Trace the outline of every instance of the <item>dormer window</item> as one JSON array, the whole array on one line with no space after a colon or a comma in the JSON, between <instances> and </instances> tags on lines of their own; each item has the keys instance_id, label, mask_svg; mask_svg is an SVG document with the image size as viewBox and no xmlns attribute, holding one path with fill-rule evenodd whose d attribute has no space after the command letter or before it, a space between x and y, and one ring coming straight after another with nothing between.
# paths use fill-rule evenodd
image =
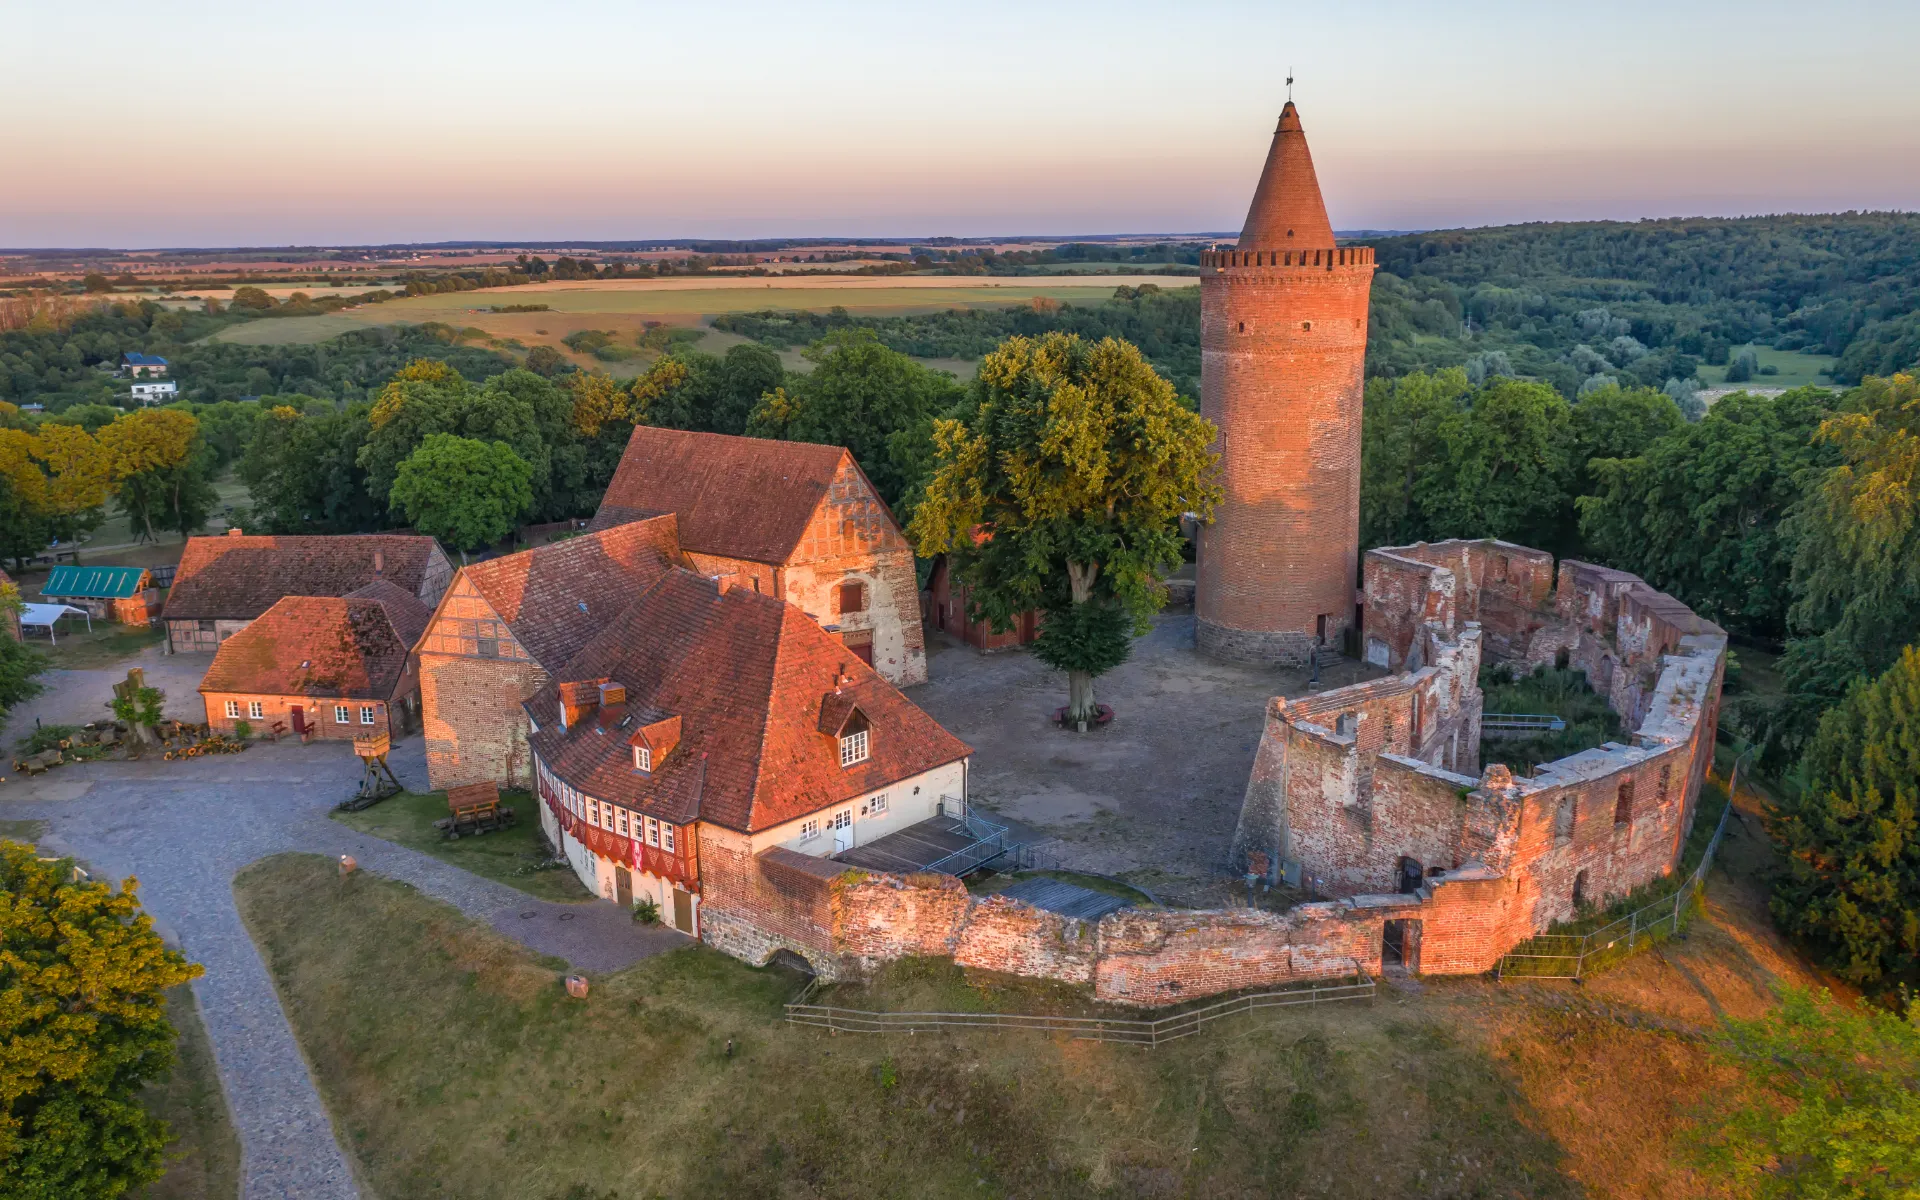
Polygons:
<instances>
[{"instance_id":1,"label":"dormer window","mask_svg":"<svg viewBox=\"0 0 1920 1200\"><path fill-rule=\"evenodd\" d=\"M652 749L645 746L635 746L633 750L635 769L642 772L650 772L652 768Z\"/></svg>"},{"instance_id":2,"label":"dormer window","mask_svg":"<svg viewBox=\"0 0 1920 1200\"><path fill-rule=\"evenodd\" d=\"M869 756L869 730L863 727L843 734L839 740L840 763L843 768L852 766L867 760Z\"/></svg>"}]
</instances>

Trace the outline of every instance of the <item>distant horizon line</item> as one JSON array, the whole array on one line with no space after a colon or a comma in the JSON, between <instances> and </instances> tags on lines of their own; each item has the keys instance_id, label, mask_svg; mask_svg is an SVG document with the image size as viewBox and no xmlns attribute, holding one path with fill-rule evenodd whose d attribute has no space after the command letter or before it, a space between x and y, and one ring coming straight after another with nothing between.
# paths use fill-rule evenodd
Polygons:
<instances>
[{"instance_id":1,"label":"distant horizon line","mask_svg":"<svg viewBox=\"0 0 1920 1200\"><path fill-rule=\"evenodd\" d=\"M579 239L446 238L430 241L356 242L291 242L275 244L112 246L0 246L0 256L274 252L305 250L428 250L458 248L625 251L687 249L704 244L724 244L770 250L793 247L919 244L944 248L1011 243L1113 243L1144 240L1172 241L1237 240L1240 231L1213 231L971 235L889 235L724 237L720 236L646 237ZM1338 239L1397 237L1428 233L1463 232L1545 225L1621 225L1681 221L1745 221L1794 218L1885 216L1920 217L1920 210L1894 208L1817 211L1783 211L1724 216L1694 214L1575 220L1540 220L1454 226L1395 229L1370 227L1334 231Z\"/></svg>"}]
</instances>

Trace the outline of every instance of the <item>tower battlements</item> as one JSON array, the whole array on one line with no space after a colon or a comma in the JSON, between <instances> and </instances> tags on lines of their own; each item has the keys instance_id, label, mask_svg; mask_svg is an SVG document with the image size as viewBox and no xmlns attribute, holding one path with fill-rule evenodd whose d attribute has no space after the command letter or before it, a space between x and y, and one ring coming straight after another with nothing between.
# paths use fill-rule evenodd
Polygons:
<instances>
[{"instance_id":1,"label":"tower battlements","mask_svg":"<svg viewBox=\"0 0 1920 1200\"><path fill-rule=\"evenodd\" d=\"M1334 270L1340 268L1375 268L1374 250L1370 247L1337 247L1332 249L1269 250L1212 249L1201 252L1201 269L1217 272L1245 268L1281 268Z\"/></svg>"}]
</instances>

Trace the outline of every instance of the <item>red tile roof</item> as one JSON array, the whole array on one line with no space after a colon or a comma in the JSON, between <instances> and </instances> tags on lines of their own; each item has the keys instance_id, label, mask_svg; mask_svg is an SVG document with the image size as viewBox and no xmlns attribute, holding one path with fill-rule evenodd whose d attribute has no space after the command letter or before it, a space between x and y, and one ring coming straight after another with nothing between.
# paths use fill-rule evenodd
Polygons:
<instances>
[{"instance_id":1,"label":"red tile roof","mask_svg":"<svg viewBox=\"0 0 1920 1200\"><path fill-rule=\"evenodd\" d=\"M535 660L551 672L571 659L595 632L606 627L639 594L682 561L674 514L630 522L462 568L462 575L479 591Z\"/></svg>"},{"instance_id":2,"label":"red tile roof","mask_svg":"<svg viewBox=\"0 0 1920 1200\"><path fill-rule=\"evenodd\" d=\"M636 426L592 527L669 511L679 516L681 542L688 550L767 563L784 563L793 556L815 511L850 454L842 447Z\"/></svg>"},{"instance_id":3,"label":"red tile roof","mask_svg":"<svg viewBox=\"0 0 1920 1200\"><path fill-rule=\"evenodd\" d=\"M198 689L203 694L226 693L390 700L406 674L408 655L425 622L424 607L404 593L398 598L382 595L354 597L285 597L220 646ZM383 592L400 588L376 584Z\"/></svg>"},{"instance_id":4,"label":"red tile roof","mask_svg":"<svg viewBox=\"0 0 1920 1200\"><path fill-rule=\"evenodd\" d=\"M586 794L681 824L700 818L749 833L770 827L964 758L972 751L794 606L744 588L719 589L706 577L678 569L665 576L592 640L526 705L539 729L530 740L550 771ZM559 721L559 682L608 678L625 686L627 705L606 722L590 717L563 731ZM859 708L871 724L870 757L852 768L841 768L837 739L820 731L822 706ZM678 743L645 775L635 770L629 742L633 728L671 715L682 718Z\"/></svg>"},{"instance_id":5,"label":"red tile roof","mask_svg":"<svg viewBox=\"0 0 1920 1200\"><path fill-rule=\"evenodd\" d=\"M417 596L386 579L380 579L346 594L347 599L370 600L382 606L396 634L410 647L418 643L430 619L431 611Z\"/></svg>"},{"instance_id":6,"label":"red tile roof","mask_svg":"<svg viewBox=\"0 0 1920 1200\"><path fill-rule=\"evenodd\" d=\"M211 536L189 538L164 609L164 619L254 619L286 596L342 596L381 577L418 596L438 546L433 537L379 534L324 536ZM380 556L380 572L375 571L375 554Z\"/></svg>"}]
</instances>

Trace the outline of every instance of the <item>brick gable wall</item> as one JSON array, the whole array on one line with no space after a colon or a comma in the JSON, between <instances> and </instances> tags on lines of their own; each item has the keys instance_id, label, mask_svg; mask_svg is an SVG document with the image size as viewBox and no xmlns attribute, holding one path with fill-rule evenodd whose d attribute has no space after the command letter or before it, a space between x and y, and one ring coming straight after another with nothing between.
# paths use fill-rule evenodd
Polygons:
<instances>
[{"instance_id":1,"label":"brick gable wall","mask_svg":"<svg viewBox=\"0 0 1920 1200\"><path fill-rule=\"evenodd\" d=\"M912 552L892 516L849 456L816 510L795 552L779 573L780 594L821 623L845 635L870 637L874 671L900 687L927 681L925 645ZM839 612L838 590L847 581L864 585L866 610L855 614Z\"/></svg>"},{"instance_id":2,"label":"brick gable wall","mask_svg":"<svg viewBox=\"0 0 1920 1200\"><path fill-rule=\"evenodd\" d=\"M486 781L532 787L532 757L527 745L528 726L521 704L548 682L548 675L512 635L505 622L470 583L459 579L448 589L428 626L416 656L429 781L434 790Z\"/></svg>"}]
</instances>

